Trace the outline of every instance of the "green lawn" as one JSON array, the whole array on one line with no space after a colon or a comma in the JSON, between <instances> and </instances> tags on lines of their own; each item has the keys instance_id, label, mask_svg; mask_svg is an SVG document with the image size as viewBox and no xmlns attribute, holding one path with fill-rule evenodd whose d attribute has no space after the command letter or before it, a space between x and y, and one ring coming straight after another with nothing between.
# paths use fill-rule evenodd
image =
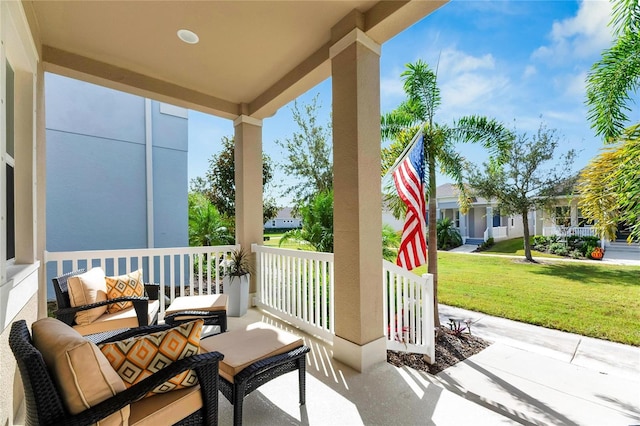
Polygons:
<instances>
[{"instance_id":1,"label":"green lawn","mask_svg":"<svg viewBox=\"0 0 640 426\"><path fill-rule=\"evenodd\" d=\"M269 237L269 240L263 242L264 245L270 247L283 248L288 249L292 249L309 250L307 245L307 247L295 242L287 242L280 246L280 240L284 232L278 233L264 233L264 237Z\"/></svg>"},{"instance_id":2,"label":"green lawn","mask_svg":"<svg viewBox=\"0 0 640 426\"><path fill-rule=\"evenodd\" d=\"M497 242L489 249L479 253L502 254L509 255L524 256L523 238L517 238ZM557 258L562 257L556 255L538 252L539 251L532 250L532 257L536 258L537 257Z\"/></svg>"},{"instance_id":3,"label":"green lawn","mask_svg":"<svg viewBox=\"0 0 640 426\"><path fill-rule=\"evenodd\" d=\"M548 259L543 264L527 264L515 259L439 252L438 256L439 284L438 296L441 303L487 313L488 314L584 335L640 346L640 267L604 265L575 262L553 262ZM418 274L426 273L426 266L413 270Z\"/></svg>"}]
</instances>

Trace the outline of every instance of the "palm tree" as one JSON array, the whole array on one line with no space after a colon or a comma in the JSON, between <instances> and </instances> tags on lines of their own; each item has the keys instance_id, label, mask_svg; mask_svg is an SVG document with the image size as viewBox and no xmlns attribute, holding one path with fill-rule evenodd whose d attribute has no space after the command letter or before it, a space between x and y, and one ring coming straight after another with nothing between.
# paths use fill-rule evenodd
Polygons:
<instances>
[{"instance_id":1,"label":"palm tree","mask_svg":"<svg viewBox=\"0 0 640 426\"><path fill-rule=\"evenodd\" d=\"M300 213L302 220L302 229L297 229L286 232L280 240L279 246L289 241L293 241L307 244L309 248L316 251L333 253L333 190L318 193L305 205L300 208Z\"/></svg>"},{"instance_id":2,"label":"palm tree","mask_svg":"<svg viewBox=\"0 0 640 426\"><path fill-rule=\"evenodd\" d=\"M427 256L428 272L433 275L434 289L434 319L436 327L440 325L438 312L437 285L438 281L437 260L436 208L436 167L438 166L449 176L453 178L460 193L461 210L465 212L469 204L466 190L462 181L464 159L455 149L455 142L480 142L495 155L507 147L511 139L510 133L498 121L478 116L470 116L459 119L451 126L440 124L434 121L436 111L441 101L436 75L425 62L418 60L415 64L406 64L406 69L401 76L404 81L404 88L407 98L398 108L382 116L381 123L382 138L394 141L391 146L383 151L383 175L389 170L399 155L417 132L422 130L423 136L425 161L428 178L426 184L428 199L428 251ZM391 206L394 213L398 213L398 202L387 194L385 199Z\"/></svg>"},{"instance_id":3,"label":"palm tree","mask_svg":"<svg viewBox=\"0 0 640 426\"><path fill-rule=\"evenodd\" d=\"M640 122L631 123L627 114L632 109L628 106L633 102L631 97L640 87L640 3L636 0L615 0L613 7L613 15L610 24L616 37L614 45L604 51L600 60L593 65L587 80L587 104L589 108L588 117L598 136L604 137L605 143L616 144L604 151L591 161L580 176L579 185L581 192L580 207L589 219L596 221L595 225L602 235L612 235L618 222L626 222L631 228L630 240L640 240L640 161ZM604 189L610 194L614 194L614 199L608 198L608 204L603 204L601 198L592 196L594 189ZM603 166L610 169L612 173L603 173Z\"/></svg>"},{"instance_id":4,"label":"palm tree","mask_svg":"<svg viewBox=\"0 0 640 426\"><path fill-rule=\"evenodd\" d=\"M454 225L453 221L450 218L446 217L437 220L437 248L440 249L446 250L457 247L462 245L462 239L459 231Z\"/></svg>"},{"instance_id":5,"label":"palm tree","mask_svg":"<svg viewBox=\"0 0 640 426\"><path fill-rule=\"evenodd\" d=\"M630 95L640 88L640 3L636 0L618 0L614 2L612 19L610 24L617 39L612 47L603 51L601 59L593 65L587 79L587 104L589 108L588 118L591 122L598 136L603 136L606 142L614 142L623 132L629 120L626 112L631 110L628 106L632 101Z\"/></svg>"},{"instance_id":6,"label":"palm tree","mask_svg":"<svg viewBox=\"0 0 640 426\"><path fill-rule=\"evenodd\" d=\"M234 244L234 237L229 230L228 221L220 214L215 206L203 195L199 193L190 193L188 196L188 220L189 226L188 233L190 246L208 246Z\"/></svg>"}]
</instances>

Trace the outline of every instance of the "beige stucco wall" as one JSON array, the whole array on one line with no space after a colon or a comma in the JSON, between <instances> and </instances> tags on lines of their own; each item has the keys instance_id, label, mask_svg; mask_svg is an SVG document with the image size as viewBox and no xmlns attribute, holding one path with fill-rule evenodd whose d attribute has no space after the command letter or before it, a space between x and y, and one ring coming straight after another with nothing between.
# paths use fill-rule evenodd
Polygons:
<instances>
[{"instance_id":1,"label":"beige stucco wall","mask_svg":"<svg viewBox=\"0 0 640 426\"><path fill-rule=\"evenodd\" d=\"M23 395L22 384L18 377L19 375L14 357L8 344L9 335L11 326L9 325L4 329L0 335L0 387L3 391L3 395L0 399L0 425L12 425L14 421L14 414L24 399ZM25 320L30 326L37 318L37 308L38 304L36 295L32 296L16 317L15 320ZM19 379L14 381L17 377Z\"/></svg>"}]
</instances>

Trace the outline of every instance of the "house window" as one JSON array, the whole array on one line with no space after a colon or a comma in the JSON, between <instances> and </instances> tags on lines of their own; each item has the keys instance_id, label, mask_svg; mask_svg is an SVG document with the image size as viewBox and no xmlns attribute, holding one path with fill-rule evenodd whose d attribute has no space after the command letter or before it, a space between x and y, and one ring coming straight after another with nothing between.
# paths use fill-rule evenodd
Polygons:
<instances>
[{"instance_id":1,"label":"house window","mask_svg":"<svg viewBox=\"0 0 640 426\"><path fill-rule=\"evenodd\" d=\"M579 208L577 211L577 215L578 227L592 226L594 224L593 221L588 219L584 217L583 216Z\"/></svg>"},{"instance_id":2,"label":"house window","mask_svg":"<svg viewBox=\"0 0 640 426\"><path fill-rule=\"evenodd\" d=\"M275 228L276 224L276 220L272 220L272 226L274 226Z\"/></svg>"},{"instance_id":3,"label":"house window","mask_svg":"<svg viewBox=\"0 0 640 426\"><path fill-rule=\"evenodd\" d=\"M511 222L511 227L514 227L515 223L514 217L512 217L510 218Z\"/></svg>"},{"instance_id":4,"label":"house window","mask_svg":"<svg viewBox=\"0 0 640 426\"><path fill-rule=\"evenodd\" d=\"M457 209L454 214L454 226L457 228L461 227L460 226L460 213Z\"/></svg>"},{"instance_id":5,"label":"house window","mask_svg":"<svg viewBox=\"0 0 640 426\"><path fill-rule=\"evenodd\" d=\"M559 226L565 226L567 227L571 225L570 206L557 206L555 209L555 224Z\"/></svg>"},{"instance_id":6,"label":"house window","mask_svg":"<svg viewBox=\"0 0 640 426\"><path fill-rule=\"evenodd\" d=\"M7 60L6 62L6 126L5 133L6 141L5 164L5 175L6 189L5 193L6 211L6 260L15 259L15 254L15 162L14 157L15 153L14 128L14 83L15 77L13 69Z\"/></svg>"}]
</instances>

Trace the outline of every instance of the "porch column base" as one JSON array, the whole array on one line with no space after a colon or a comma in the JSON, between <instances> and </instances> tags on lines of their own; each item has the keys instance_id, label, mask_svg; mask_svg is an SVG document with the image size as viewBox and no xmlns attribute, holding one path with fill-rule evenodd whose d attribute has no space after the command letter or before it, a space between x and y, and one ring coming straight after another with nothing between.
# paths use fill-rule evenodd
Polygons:
<instances>
[{"instance_id":1,"label":"porch column base","mask_svg":"<svg viewBox=\"0 0 640 426\"><path fill-rule=\"evenodd\" d=\"M378 339L363 345L359 345L339 337L334 335L333 342L333 358L360 372L368 371L372 367L382 362L386 362L386 341L384 337Z\"/></svg>"}]
</instances>

